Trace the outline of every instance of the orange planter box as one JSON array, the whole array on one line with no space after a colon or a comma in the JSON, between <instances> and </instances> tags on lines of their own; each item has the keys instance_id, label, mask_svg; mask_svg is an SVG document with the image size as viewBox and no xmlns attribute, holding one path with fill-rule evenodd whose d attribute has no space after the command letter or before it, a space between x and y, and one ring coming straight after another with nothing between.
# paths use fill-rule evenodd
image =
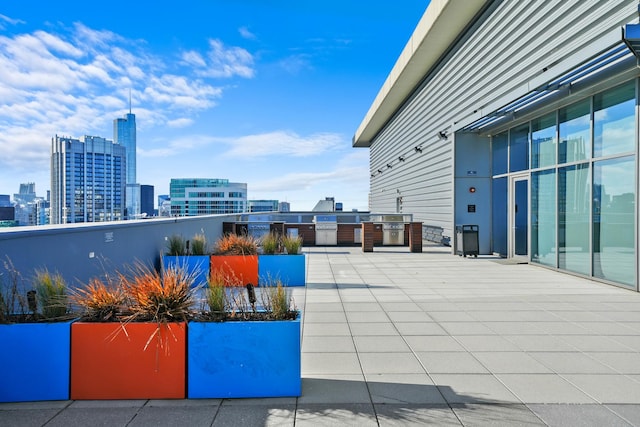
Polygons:
<instances>
[{"instance_id":1,"label":"orange planter box","mask_svg":"<svg viewBox=\"0 0 640 427\"><path fill-rule=\"evenodd\" d=\"M183 399L186 395L186 323L172 323L159 325L155 323L130 323L123 325L116 323L99 323L77 322L71 325L71 385L70 396L72 400L105 399Z\"/></svg>"},{"instance_id":2,"label":"orange planter box","mask_svg":"<svg viewBox=\"0 0 640 427\"><path fill-rule=\"evenodd\" d=\"M211 255L210 271L212 275L217 270L222 270L224 274L231 277L234 276L244 285L250 283L254 285L258 285L258 255Z\"/></svg>"}]
</instances>

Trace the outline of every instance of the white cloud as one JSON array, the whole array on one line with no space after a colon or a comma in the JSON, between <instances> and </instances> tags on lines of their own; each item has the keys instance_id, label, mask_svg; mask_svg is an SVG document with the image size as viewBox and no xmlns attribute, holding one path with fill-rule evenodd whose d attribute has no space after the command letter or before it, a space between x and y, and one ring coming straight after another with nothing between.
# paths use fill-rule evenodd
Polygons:
<instances>
[{"instance_id":1,"label":"white cloud","mask_svg":"<svg viewBox=\"0 0 640 427\"><path fill-rule=\"evenodd\" d=\"M224 155L228 156L244 158L261 157L275 154L280 155L298 157L307 157L317 155L331 150L344 144L344 139L341 135L332 133L319 133L306 136L301 136L294 132L288 131L276 131L267 133L244 136L232 139L224 140L233 147Z\"/></svg>"},{"instance_id":2,"label":"white cloud","mask_svg":"<svg viewBox=\"0 0 640 427\"><path fill-rule=\"evenodd\" d=\"M193 124L195 120L188 118L180 118L176 119L167 121L167 125L170 127L175 128L182 128L187 127Z\"/></svg>"},{"instance_id":3,"label":"white cloud","mask_svg":"<svg viewBox=\"0 0 640 427\"><path fill-rule=\"evenodd\" d=\"M255 71L253 67L254 59L252 55L245 49L238 47L226 47L223 42L217 39L209 40L210 49L207 54L209 62L207 69L201 71L201 75L212 77L223 77L227 78L235 75L246 78L251 78L255 75Z\"/></svg>"},{"instance_id":4,"label":"white cloud","mask_svg":"<svg viewBox=\"0 0 640 427\"><path fill-rule=\"evenodd\" d=\"M295 54L297 55L292 55L283 59L278 62L278 65L282 68L287 72L293 75L296 75L305 70L312 70L313 68L310 60L310 56L306 54Z\"/></svg>"},{"instance_id":5,"label":"white cloud","mask_svg":"<svg viewBox=\"0 0 640 427\"><path fill-rule=\"evenodd\" d=\"M158 126L185 127L193 122L189 115L215 106L222 93L222 88L212 85L202 77L193 77L193 73L177 74L173 69L177 64L155 57L144 42L137 40L128 40L113 32L92 29L80 23L45 31L0 36L0 153L0 170L9 174L13 168L49 169L50 140L56 134L74 137L90 134L112 138L112 120L128 109L129 90L131 90L136 114L145 119L139 128ZM237 66L252 63L252 56L240 48L225 49L219 40L209 55L218 56L220 62L226 58ZM235 74L248 75L253 72L229 65ZM18 23L5 16L0 16L0 26L3 22ZM151 155L164 155L162 149L152 150Z\"/></svg>"},{"instance_id":6,"label":"white cloud","mask_svg":"<svg viewBox=\"0 0 640 427\"><path fill-rule=\"evenodd\" d=\"M243 38L245 39L252 40L256 40L257 38L257 36L251 32L248 28L243 26L238 29L238 31Z\"/></svg>"},{"instance_id":7,"label":"white cloud","mask_svg":"<svg viewBox=\"0 0 640 427\"><path fill-rule=\"evenodd\" d=\"M26 22L18 19L13 19L5 15L1 14L0 15L0 29L4 29L6 28L5 23L12 25L23 24Z\"/></svg>"}]
</instances>

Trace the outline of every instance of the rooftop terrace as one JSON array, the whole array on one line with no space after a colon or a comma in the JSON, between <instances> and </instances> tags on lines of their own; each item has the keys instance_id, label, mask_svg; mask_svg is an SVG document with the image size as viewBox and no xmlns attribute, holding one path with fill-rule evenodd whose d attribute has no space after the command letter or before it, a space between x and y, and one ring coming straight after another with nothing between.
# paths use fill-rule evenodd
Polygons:
<instances>
[{"instance_id":1,"label":"rooftop terrace","mask_svg":"<svg viewBox=\"0 0 640 427\"><path fill-rule=\"evenodd\" d=\"M323 425L517 425L586 426L640 425L640 294L550 270L491 257L465 258L450 255L450 248L425 245L423 253L409 253L407 248L380 247L367 254L359 248L327 247L307 247L308 273L306 288L292 288L297 304L303 311L302 368L303 390L300 398L266 399L146 401L76 401L0 404L0 426L65 426L108 425L112 426Z\"/></svg>"}]
</instances>

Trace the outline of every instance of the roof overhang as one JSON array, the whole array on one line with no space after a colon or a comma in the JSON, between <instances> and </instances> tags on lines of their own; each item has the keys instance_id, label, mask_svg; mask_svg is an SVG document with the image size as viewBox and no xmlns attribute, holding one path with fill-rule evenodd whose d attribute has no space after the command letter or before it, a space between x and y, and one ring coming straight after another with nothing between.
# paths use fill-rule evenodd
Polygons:
<instances>
[{"instance_id":1,"label":"roof overhang","mask_svg":"<svg viewBox=\"0 0 640 427\"><path fill-rule=\"evenodd\" d=\"M431 0L428 7L372 104L364 119L358 128L353 138L353 147L369 147L371 142L429 72L438 62L474 18L490 0Z\"/></svg>"}]
</instances>

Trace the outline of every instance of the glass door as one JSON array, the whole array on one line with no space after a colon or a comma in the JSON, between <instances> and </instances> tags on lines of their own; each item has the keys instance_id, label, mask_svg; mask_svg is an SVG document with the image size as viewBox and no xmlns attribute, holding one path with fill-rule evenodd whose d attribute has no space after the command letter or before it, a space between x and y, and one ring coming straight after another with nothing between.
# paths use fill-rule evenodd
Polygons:
<instances>
[{"instance_id":1,"label":"glass door","mask_svg":"<svg viewBox=\"0 0 640 427\"><path fill-rule=\"evenodd\" d=\"M529 228L529 179L528 174L521 174L510 177L509 196L509 257L527 263L529 259L528 254L529 240L528 236Z\"/></svg>"}]
</instances>

